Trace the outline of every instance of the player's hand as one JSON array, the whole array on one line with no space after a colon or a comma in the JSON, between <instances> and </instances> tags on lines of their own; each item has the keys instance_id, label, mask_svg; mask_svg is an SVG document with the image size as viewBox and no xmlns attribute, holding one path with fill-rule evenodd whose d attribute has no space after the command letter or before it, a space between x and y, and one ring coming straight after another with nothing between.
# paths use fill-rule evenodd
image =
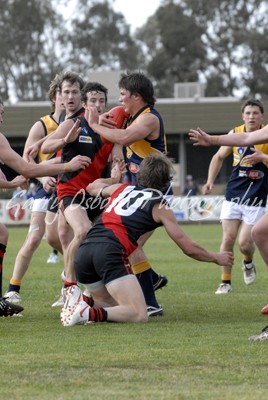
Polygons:
<instances>
[{"instance_id":1,"label":"player's hand","mask_svg":"<svg viewBox=\"0 0 268 400\"><path fill-rule=\"evenodd\" d=\"M109 112L106 112L99 116L99 125L114 129L115 127L116 129L116 120L115 122L112 118L113 116L114 115Z\"/></svg>"},{"instance_id":2,"label":"player's hand","mask_svg":"<svg viewBox=\"0 0 268 400\"><path fill-rule=\"evenodd\" d=\"M193 145L196 146L203 146L207 147L212 145L212 144L211 140L212 136L207 134L207 133L199 128L195 129L190 129L189 133L188 134L190 140L194 142Z\"/></svg>"},{"instance_id":3,"label":"player's hand","mask_svg":"<svg viewBox=\"0 0 268 400\"><path fill-rule=\"evenodd\" d=\"M52 191L56 184L56 179L54 177L50 177L48 176L43 178L42 179L42 183L44 190L48 193L52 192Z\"/></svg>"},{"instance_id":4,"label":"player's hand","mask_svg":"<svg viewBox=\"0 0 268 400\"><path fill-rule=\"evenodd\" d=\"M216 253L216 264L220 265L221 266L225 266L230 268L233 266L234 260L234 256L232 252L227 251L223 251L223 252Z\"/></svg>"},{"instance_id":5,"label":"player's hand","mask_svg":"<svg viewBox=\"0 0 268 400\"><path fill-rule=\"evenodd\" d=\"M28 185L29 181L28 179L21 175L16 176L12 181L11 181L15 188L16 187L21 187L22 189L26 189Z\"/></svg>"},{"instance_id":6,"label":"player's hand","mask_svg":"<svg viewBox=\"0 0 268 400\"><path fill-rule=\"evenodd\" d=\"M113 160L111 172L111 178L114 179L115 183L119 183L121 181L122 175L126 173L126 163L122 160L119 159L115 157L114 156Z\"/></svg>"},{"instance_id":7,"label":"player's hand","mask_svg":"<svg viewBox=\"0 0 268 400\"><path fill-rule=\"evenodd\" d=\"M71 171L70 172L79 170L80 169L84 169L91 163L91 159L88 157L80 155L77 156L72 159L72 160L67 163L66 162L67 167L67 171Z\"/></svg>"},{"instance_id":8,"label":"player's hand","mask_svg":"<svg viewBox=\"0 0 268 400\"><path fill-rule=\"evenodd\" d=\"M91 126L94 124L98 124L99 122L99 116L100 118L98 111L96 107L88 106L85 111L85 115L84 116L87 121L90 127Z\"/></svg>"},{"instance_id":9,"label":"player's hand","mask_svg":"<svg viewBox=\"0 0 268 400\"><path fill-rule=\"evenodd\" d=\"M253 153L253 154L245 156L243 159L243 163L249 164L251 165L256 164L260 162L267 161L267 156L261 151L255 148L251 148L251 150Z\"/></svg>"},{"instance_id":10,"label":"player's hand","mask_svg":"<svg viewBox=\"0 0 268 400\"><path fill-rule=\"evenodd\" d=\"M80 133L81 132L80 121L81 120L77 119L72 127L67 134L64 140L66 144L74 142L76 140Z\"/></svg>"},{"instance_id":11,"label":"player's hand","mask_svg":"<svg viewBox=\"0 0 268 400\"><path fill-rule=\"evenodd\" d=\"M33 160L37 155L39 151L40 147L37 143L34 144L30 146L26 149L25 149L23 157L28 162L33 162Z\"/></svg>"},{"instance_id":12,"label":"player's hand","mask_svg":"<svg viewBox=\"0 0 268 400\"><path fill-rule=\"evenodd\" d=\"M213 185L208 183L207 183L203 185L201 191L203 195L205 195L210 194L213 188Z\"/></svg>"}]
</instances>

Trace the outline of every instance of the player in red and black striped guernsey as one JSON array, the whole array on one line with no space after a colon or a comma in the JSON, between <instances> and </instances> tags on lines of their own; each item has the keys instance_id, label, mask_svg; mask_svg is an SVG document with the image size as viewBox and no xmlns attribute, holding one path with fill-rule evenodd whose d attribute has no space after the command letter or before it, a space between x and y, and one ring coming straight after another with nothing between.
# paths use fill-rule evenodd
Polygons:
<instances>
[{"instance_id":1,"label":"player in red and black striped guernsey","mask_svg":"<svg viewBox=\"0 0 268 400\"><path fill-rule=\"evenodd\" d=\"M73 232L73 237L68 246L65 253L65 273L66 277L65 288L76 281L73 265L74 256L81 242L85 237L96 217L102 212L102 208L95 202L93 197L86 192L86 188L88 184L101 177L106 170L108 162L114 148L114 145L105 141L91 129L86 119L82 116L76 116L78 117L65 120L59 127L53 137L49 138L43 143L42 148L44 152L56 151L62 148L62 161L71 159L77 154L86 155L91 158L91 163L85 171L81 170L74 174L60 174L57 184L57 195L65 218L69 226ZM96 106L99 115L104 109L107 99L107 89L101 84L88 82L81 91L82 102L86 105L92 105L92 94L94 91L96 102L103 99L103 107Z\"/></svg>"},{"instance_id":2,"label":"player in red and black striped guernsey","mask_svg":"<svg viewBox=\"0 0 268 400\"><path fill-rule=\"evenodd\" d=\"M137 174L137 185L119 184L108 186L104 180L99 180L88 186L88 190L91 195L105 197L111 196L106 207L100 218L89 232L86 239L81 245L75 257L75 270L78 281L84 284L93 297L94 306L90 307L83 299L82 293L78 286L71 286L66 292L66 301L61 313L61 319L64 326L69 326L91 322L115 321L120 322L146 322L148 318L147 308L141 287L131 268L128 257L137 247L137 241L141 235L163 225L171 238L185 254L196 260L231 266L233 262L233 254L229 252L213 253L206 250L187 236L179 227L173 212L169 207L163 195L170 184L173 169L171 161L163 155L153 155L144 159Z\"/></svg>"}]
</instances>

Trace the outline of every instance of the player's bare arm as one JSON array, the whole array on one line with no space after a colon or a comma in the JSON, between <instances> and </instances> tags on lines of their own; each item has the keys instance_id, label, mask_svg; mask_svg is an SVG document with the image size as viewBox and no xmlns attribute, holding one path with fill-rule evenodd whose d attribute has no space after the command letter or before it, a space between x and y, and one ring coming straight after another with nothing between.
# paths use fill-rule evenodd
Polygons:
<instances>
[{"instance_id":1,"label":"player's bare arm","mask_svg":"<svg viewBox=\"0 0 268 400\"><path fill-rule=\"evenodd\" d=\"M256 164L257 163L262 162L266 163L267 166L268 162L268 155L257 149L253 147L251 150L253 153L253 154L245 156L243 159L243 161L252 165Z\"/></svg>"},{"instance_id":2,"label":"player's bare arm","mask_svg":"<svg viewBox=\"0 0 268 400\"><path fill-rule=\"evenodd\" d=\"M41 122L42 121L37 121L32 127L29 132L28 136L26 140L23 153L23 157L26 161L31 162L33 158L37 155L39 148L36 152L30 159L29 154L30 148L35 147L37 143L45 137L45 133L44 128Z\"/></svg>"},{"instance_id":3,"label":"player's bare arm","mask_svg":"<svg viewBox=\"0 0 268 400\"><path fill-rule=\"evenodd\" d=\"M70 162L62 164L51 164L47 163L37 164L33 164L29 165L22 157L11 148L8 141L3 134L0 133L0 138L1 158L4 163L25 177L30 178L38 176L55 175L65 172L70 172L75 171L79 169L84 169L88 166L91 161L88 157L79 155L73 158Z\"/></svg>"},{"instance_id":4,"label":"player's bare arm","mask_svg":"<svg viewBox=\"0 0 268 400\"><path fill-rule=\"evenodd\" d=\"M192 142L193 140L195 146L205 146L205 147L214 145L217 146L225 145L223 146L240 146L247 147L256 144L262 144L268 142L268 125L267 125L261 129L254 131L254 133L250 132L241 133L238 135L234 134L220 135L221 136L215 135L209 135L205 132L199 128L195 129L191 129L189 132L189 137Z\"/></svg>"},{"instance_id":5,"label":"player's bare arm","mask_svg":"<svg viewBox=\"0 0 268 400\"><path fill-rule=\"evenodd\" d=\"M199 261L207 262L211 262L215 263L219 265L223 265L231 267L233 264L234 258L232 252L222 252L216 253L208 251L190 238L183 231L179 226L173 213L171 209L167 207L160 207L156 204L153 209L153 217L156 222L162 222L168 234L171 238L181 249L183 253L190 257Z\"/></svg>"},{"instance_id":6,"label":"player's bare arm","mask_svg":"<svg viewBox=\"0 0 268 400\"><path fill-rule=\"evenodd\" d=\"M117 160L113 159L113 165L110 178L101 178L96 180L88 185L86 189L88 193L92 196L97 197L95 196L109 197L121 184L120 182L123 174L125 173L125 164L123 160ZM104 190L105 188L105 192L104 194Z\"/></svg>"},{"instance_id":7,"label":"player's bare arm","mask_svg":"<svg viewBox=\"0 0 268 400\"><path fill-rule=\"evenodd\" d=\"M228 157L232 152L233 147L229 146L221 146L217 152L214 155L211 160L208 171L208 175L207 182L203 185L202 190L202 194L206 195L211 193L212 190L214 185L214 182L218 174L222 167L224 159Z\"/></svg>"},{"instance_id":8,"label":"player's bare arm","mask_svg":"<svg viewBox=\"0 0 268 400\"><path fill-rule=\"evenodd\" d=\"M75 140L78 136L81 130L80 126L80 122L78 119L74 124L74 120L65 120L57 129L53 135L49 135L42 145L41 150L44 154L53 153L63 148L66 144L71 142Z\"/></svg>"},{"instance_id":9,"label":"player's bare arm","mask_svg":"<svg viewBox=\"0 0 268 400\"><path fill-rule=\"evenodd\" d=\"M112 143L117 143L126 146L143 139L146 138L153 140L159 136L159 122L158 118L151 114L143 114L138 117L135 124L133 124L125 129L111 129L104 126L99 125L98 121L99 119L96 109L92 107L88 107L86 111L85 117L87 118L88 123L94 131L102 136L107 140Z\"/></svg>"},{"instance_id":10,"label":"player's bare arm","mask_svg":"<svg viewBox=\"0 0 268 400\"><path fill-rule=\"evenodd\" d=\"M26 186L28 183L28 179L27 179L21 175L19 175L10 181L5 180L7 179L1 179L0 177L0 188L3 189L14 189L14 188Z\"/></svg>"}]
</instances>

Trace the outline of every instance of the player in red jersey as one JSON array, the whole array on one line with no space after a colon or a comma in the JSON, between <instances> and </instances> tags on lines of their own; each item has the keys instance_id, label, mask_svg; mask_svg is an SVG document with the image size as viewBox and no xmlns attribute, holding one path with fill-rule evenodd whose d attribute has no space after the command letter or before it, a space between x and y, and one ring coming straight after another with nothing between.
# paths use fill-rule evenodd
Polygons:
<instances>
[{"instance_id":1,"label":"player in red jersey","mask_svg":"<svg viewBox=\"0 0 268 400\"><path fill-rule=\"evenodd\" d=\"M78 281L84 284L93 296L94 306L90 306L83 300L83 296L78 286L71 286L66 292L66 301L61 313L61 319L64 326L69 326L91 322L115 321L120 322L146 322L148 318L147 309L143 293L137 279L133 273L127 257L137 248L137 241L141 235L163 225L171 238L185 254L196 260L230 266L233 264L233 254L229 252L213 253L205 249L188 237L179 227L173 212L168 205L163 194L169 186L172 176L172 162L163 155L153 155L144 159L137 174L137 184L134 186L126 184L117 184L108 186L104 180L98 180L87 187L90 194L105 197L111 196L101 217L89 232L85 241L81 244L75 259L75 269Z\"/></svg>"},{"instance_id":2,"label":"player in red jersey","mask_svg":"<svg viewBox=\"0 0 268 400\"><path fill-rule=\"evenodd\" d=\"M59 127L53 136L49 137L42 145L42 151L47 152L62 150L62 161L69 160L73 158L76 154L86 154L91 160L89 167L84 171L78 171L74 174L60 174L57 184L57 193L58 197L64 217L73 233L73 237L66 247L65 258L65 287L72 285L76 280L73 264L75 254L81 242L85 237L95 219L103 210L86 191L87 185L102 176L105 172L106 168L114 147L114 145L105 141L91 129L86 120L80 112L80 115L74 115L63 122ZM83 88L80 95L83 104L95 107L99 115L104 112L107 100L107 89L101 84L92 82L88 82ZM72 85L68 90L72 90Z\"/></svg>"}]
</instances>

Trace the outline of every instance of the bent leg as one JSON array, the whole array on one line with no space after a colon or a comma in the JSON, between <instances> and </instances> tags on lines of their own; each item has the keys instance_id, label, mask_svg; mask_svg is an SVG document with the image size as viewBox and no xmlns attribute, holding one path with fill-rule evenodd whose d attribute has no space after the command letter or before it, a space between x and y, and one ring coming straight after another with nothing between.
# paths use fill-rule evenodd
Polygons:
<instances>
[{"instance_id":1,"label":"bent leg","mask_svg":"<svg viewBox=\"0 0 268 400\"><path fill-rule=\"evenodd\" d=\"M108 315L107 319L108 321L125 322L147 322L148 318L146 305L142 291L140 286L135 276L133 275L128 275L123 278L115 280L106 285L107 290L117 303L117 306L111 307L106 309Z\"/></svg>"}]
</instances>

